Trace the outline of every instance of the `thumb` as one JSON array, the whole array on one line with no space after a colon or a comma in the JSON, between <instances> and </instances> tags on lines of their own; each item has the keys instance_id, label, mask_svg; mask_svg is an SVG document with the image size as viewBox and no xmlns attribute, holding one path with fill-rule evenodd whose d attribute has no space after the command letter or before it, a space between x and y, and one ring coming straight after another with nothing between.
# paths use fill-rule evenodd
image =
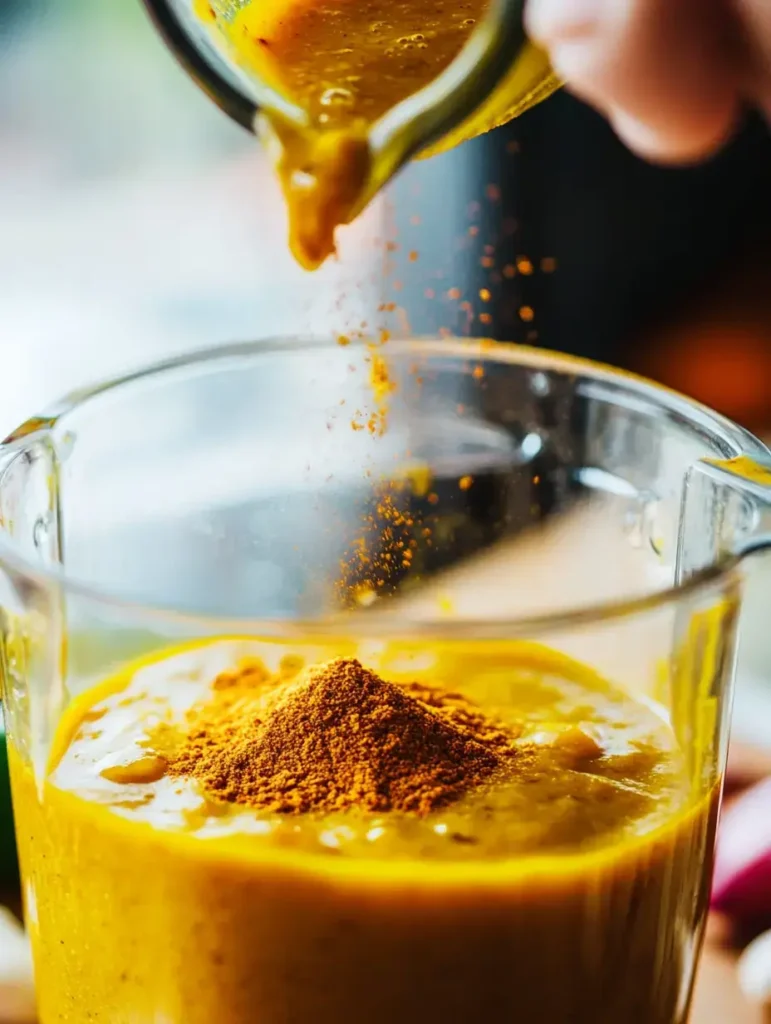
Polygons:
<instances>
[{"instance_id":1,"label":"thumb","mask_svg":"<svg viewBox=\"0 0 771 1024\"><path fill-rule=\"evenodd\" d=\"M751 65L747 72L751 78L751 98L758 101L765 110L767 115L771 116L771 3L767 0L734 0L737 12L742 19L744 27L744 36L750 53Z\"/></svg>"},{"instance_id":2,"label":"thumb","mask_svg":"<svg viewBox=\"0 0 771 1024\"><path fill-rule=\"evenodd\" d=\"M607 114L621 137L642 156L674 163L697 161L718 149L733 129L739 107L739 87L736 79L728 16L720 0L529 0L526 12L527 28L532 37L549 50L555 68L572 90ZM764 6L768 0L754 0Z\"/></svg>"}]
</instances>

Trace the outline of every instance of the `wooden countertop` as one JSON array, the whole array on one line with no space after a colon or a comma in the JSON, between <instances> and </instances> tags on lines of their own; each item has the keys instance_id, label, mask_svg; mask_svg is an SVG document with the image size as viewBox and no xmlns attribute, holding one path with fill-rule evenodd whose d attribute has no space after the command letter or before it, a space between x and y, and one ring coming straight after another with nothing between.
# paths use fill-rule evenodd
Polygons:
<instances>
[{"instance_id":1,"label":"wooden countertop","mask_svg":"<svg viewBox=\"0 0 771 1024\"><path fill-rule=\"evenodd\" d=\"M767 1024L760 1008L750 1005L739 990L735 968L736 954L721 948L718 942L709 939L699 973L691 1024Z\"/></svg>"},{"instance_id":2,"label":"wooden countertop","mask_svg":"<svg viewBox=\"0 0 771 1024\"><path fill-rule=\"evenodd\" d=\"M736 971L737 952L730 944L730 931L726 923L713 916L708 930L706 945L699 972L694 1005L690 1024L770 1024L771 1012L765 1017L761 1009L748 1003L739 989ZM771 773L771 752L735 746L730 750L726 792L727 802L736 793Z\"/></svg>"}]
</instances>

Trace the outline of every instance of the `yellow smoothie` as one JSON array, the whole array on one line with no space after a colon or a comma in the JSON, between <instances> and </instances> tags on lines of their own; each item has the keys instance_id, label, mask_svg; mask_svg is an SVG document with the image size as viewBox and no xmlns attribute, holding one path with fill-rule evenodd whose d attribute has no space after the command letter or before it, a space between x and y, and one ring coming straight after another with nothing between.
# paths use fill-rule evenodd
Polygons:
<instances>
[{"instance_id":1,"label":"yellow smoothie","mask_svg":"<svg viewBox=\"0 0 771 1024\"><path fill-rule=\"evenodd\" d=\"M537 645L490 643L417 652L414 658L358 653L362 663L410 693L413 681L459 693L510 730L513 755L506 768L447 804L422 815L359 809L292 814L222 800L197 779L165 770L176 742L183 745L192 712L211 701L215 679L256 655L267 663L277 685L300 685L300 660L288 671L277 646L222 639L173 651L128 667L75 701L63 722L41 797L28 767L14 750L11 763L28 922L33 943L42 1023L177 1024L422 1024L454 1022L577 1024L684 1024L707 907L717 799L694 794L670 726L657 708L634 699L577 663Z\"/></svg>"}]
</instances>

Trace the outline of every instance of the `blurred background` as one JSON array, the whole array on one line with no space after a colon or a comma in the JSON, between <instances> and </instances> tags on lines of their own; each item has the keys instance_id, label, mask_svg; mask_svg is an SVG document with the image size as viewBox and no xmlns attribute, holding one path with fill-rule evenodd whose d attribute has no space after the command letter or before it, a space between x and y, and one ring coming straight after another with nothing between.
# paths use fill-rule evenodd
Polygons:
<instances>
[{"instance_id":1,"label":"blurred background","mask_svg":"<svg viewBox=\"0 0 771 1024\"><path fill-rule=\"evenodd\" d=\"M379 234L379 209L344 237L341 261L312 276L298 269L286 250L284 218L278 188L253 140L219 113L176 67L151 27L138 0L0 0L0 351L0 432L5 433L34 410L72 387L154 359L227 340L335 330L362 319L373 307L377 278L368 271L379 259L371 240Z\"/></svg>"},{"instance_id":2,"label":"blurred background","mask_svg":"<svg viewBox=\"0 0 771 1024\"><path fill-rule=\"evenodd\" d=\"M694 169L668 169L646 165L624 148L601 117L563 91L517 121L438 159L413 165L392 190L401 260L396 277L405 282L401 300L409 309L412 328L422 334L445 327L457 332L527 342L604 361L644 373L687 393L760 433L771 430L771 303L767 272L771 262L771 133L761 118L748 115L732 144L713 161ZM407 262L413 249L420 254L415 265Z\"/></svg>"},{"instance_id":3,"label":"blurred background","mask_svg":"<svg viewBox=\"0 0 771 1024\"><path fill-rule=\"evenodd\" d=\"M231 340L301 333L325 334L381 325L383 307L398 306L390 326L420 333L443 331L523 341L600 359L643 372L704 400L762 435L771 433L771 290L766 283L771 255L771 139L765 125L751 116L727 152L703 168L673 171L645 166L625 151L601 119L568 95L558 95L514 124L434 161L416 164L342 239L340 260L312 276L297 269L286 250L284 216L277 188L254 141L213 108L173 63L147 21L138 0L0 0L0 435L70 388L166 356ZM751 741L771 744L771 717L762 597L771 587L767 573L747 620L736 729Z\"/></svg>"}]
</instances>

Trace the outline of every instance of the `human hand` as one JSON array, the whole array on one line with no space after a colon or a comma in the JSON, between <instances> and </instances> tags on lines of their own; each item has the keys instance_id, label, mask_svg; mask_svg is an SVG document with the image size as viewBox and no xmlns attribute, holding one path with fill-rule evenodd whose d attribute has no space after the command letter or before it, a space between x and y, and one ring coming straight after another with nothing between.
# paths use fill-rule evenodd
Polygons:
<instances>
[{"instance_id":1,"label":"human hand","mask_svg":"<svg viewBox=\"0 0 771 1024\"><path fill-rule=\"evenodd\" d=\"M529 0L526 10L527 29L533 39L548 49L555 69L571 90L606 114L622 139L637 153L649 159L670 163L694 163L716 152L731 134L745 103L756 104L771 115L771 2L767 0Z\"/></svg>"}]
</instances>

